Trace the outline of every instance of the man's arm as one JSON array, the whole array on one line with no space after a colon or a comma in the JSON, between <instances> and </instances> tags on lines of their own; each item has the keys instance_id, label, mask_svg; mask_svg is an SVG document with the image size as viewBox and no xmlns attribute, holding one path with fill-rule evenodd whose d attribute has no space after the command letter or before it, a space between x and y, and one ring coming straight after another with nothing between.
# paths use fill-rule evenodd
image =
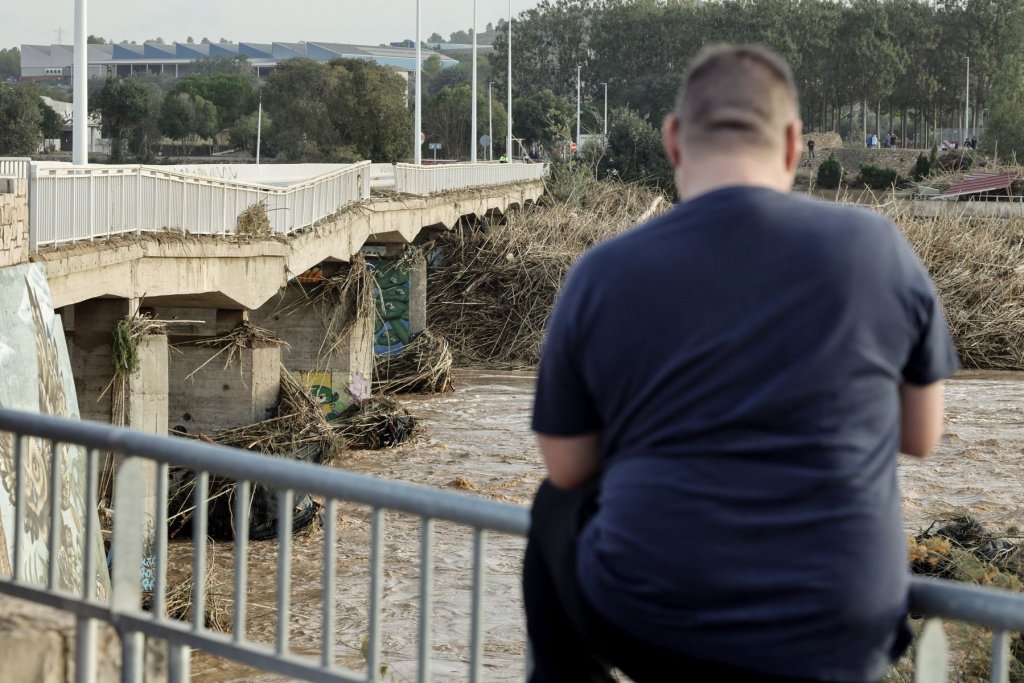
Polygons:
<instances>
[{"instance_id":1,"label":"man's arm","mask_svg":"<svg viewBox=\"0 0 1024 683\"><path fill-rule=\"evenodd\" d=\"M943 427L944 381L938 381L927 385L921 386L905 383L901 385L901 435L900 452L906 454L919 457L924 457L930 454L938 444L941 437Z\"/></svg>"},{"instance_id":2,"label":"man's arm","mask_svg":"<svg viewBox=\"0 0 1024 683\"><path fill-rule=\"evenodd\" d=\"M554 486L561 489L571 489L581 485L596 477L600 470L600 459L601 431L578 436L566 437L537 434L538 444L543 456L549 479Z\"/></svg>"}]
</instances>

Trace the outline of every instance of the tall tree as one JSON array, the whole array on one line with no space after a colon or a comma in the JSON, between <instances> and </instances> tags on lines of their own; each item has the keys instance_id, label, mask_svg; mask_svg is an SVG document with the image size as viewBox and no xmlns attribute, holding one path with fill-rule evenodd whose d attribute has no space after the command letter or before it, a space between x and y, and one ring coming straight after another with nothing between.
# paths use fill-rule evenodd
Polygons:
<instances>
[{"instance_id":1,"label":"tall tree","mask_svg":"<svg viewBox=\"0 0 1024 683\"><path fill-rule=\"evenodd\" d=\"M0 84L0 156L28 156L36 153L42 142L41 122L42 116L39 106L39 100L33 88Z\"/></svg>"},{"instance_id":2,"label":"tall tree","mask_svg":"<svg viewBox=\"0 0 1024 683\"><path fill-rule=\"evenodd\" d=\"M0 49L0 83L10 79L18 80L21 74L20 59L20 50L16 47L11 48Z\"/></svg>"},{"instance_id":3,"label":"tall tree","mask_svg":"<svg viewBox=\"0 0 1024 683\"><path fill-rule=\"evenodd\" d=\"M124 159L126 152L130 152L141 160L148 160L152 154L152 147L158 139L159 91L156 87L144 84L133 76L125 79L108 78L103 87L90 102L90 110L100 113L103 134L112 140L112 160L118 162Z\"/></svg>"}]
</instances>

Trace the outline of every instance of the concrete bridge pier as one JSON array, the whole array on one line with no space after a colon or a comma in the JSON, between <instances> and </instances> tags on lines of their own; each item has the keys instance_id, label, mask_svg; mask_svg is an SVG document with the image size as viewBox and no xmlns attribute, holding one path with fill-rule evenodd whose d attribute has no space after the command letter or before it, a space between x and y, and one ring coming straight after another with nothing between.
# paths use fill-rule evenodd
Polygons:
<instances>
[{"instance_id":1,"label":"concrete bridge pier","mask_svg":"<svg viewBox=\"0 0 1024 683\"><path fill-rule=\"evenodd\" d=\"M281 349L282 365L313 394L329 419L342 413L354 399L369 398L372 378L372 339L374 324L370 273L352 271L354 264L338 262L324 262L290 281L278 294L251 314L253 324L271 331L286 344Z\"/></svg>"}]
</instances>

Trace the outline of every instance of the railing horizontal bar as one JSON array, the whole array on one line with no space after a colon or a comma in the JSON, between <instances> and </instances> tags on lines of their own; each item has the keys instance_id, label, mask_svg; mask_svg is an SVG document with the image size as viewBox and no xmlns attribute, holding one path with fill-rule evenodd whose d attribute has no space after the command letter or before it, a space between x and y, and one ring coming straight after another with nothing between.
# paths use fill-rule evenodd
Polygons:
<instances>
[{"instance_id":1,"label":"railing horizontal bar","mask_svg":"<svg viewBox=\"0 0 1024 683\"><path fill-rule=\"evenodd\" d=\"M118 628L133 629L145 629L150 636L166 640L172 644L180 644L204 651L216 657L228 658L268 672L318 683L364 683L366 675L341 668L325 669L319 664L319 657L306 657L292 654L278 655L271 646L261 645L252 642L234 643L229 636L207 630L200 636L180 622L166 621L155 622L145 617L122 616L116 619Z\"/></svg>"},{"instance_id":2,"label":"railing horizontal bar","mask_svg":"<svg viewBox=\"0 0 1024 683\"><path fill-rule=\"evenodd\" d=\"M4 581L0 581L0 594L6 595L23 600L37 603L86 618L98 619L110 623L112 618L109 604L82 600L70 594L60 593L50 593L42 586L34 586Z\"/></svg>"},{"instance_id":3,"label":"railing horizontal bar","mask_svg":"<svg viewBox=\"0 0 1024 683\"><path fill-rule=\"evenodd\" d=\"M910 611L925 615L968 622L986 627L994 631L1024 631L1024 595L937 579L916 577L911 580L910 595Z\"/></svg>"},{"instance_id":4,"label":"railing horizontal bar","mask_svg":"<svg viewBox=\"0 0 1024 683\"><path fill-rule=\"evenodd\" d=\"M54 416L26 413L0 408L0 430L47 437L100 449L136 455L198 471L204 470L238 480L245 479L270 483L277 489L292 489L326 497L390 509L420 516L446 520L514 535L525 535L529 526L529 511L525 507L475 498L467 495L441 491L410 483L389 481L283 458L266 456L201 442L187 442L97 423L69 421Z\"/></svg>"}]
</instances>

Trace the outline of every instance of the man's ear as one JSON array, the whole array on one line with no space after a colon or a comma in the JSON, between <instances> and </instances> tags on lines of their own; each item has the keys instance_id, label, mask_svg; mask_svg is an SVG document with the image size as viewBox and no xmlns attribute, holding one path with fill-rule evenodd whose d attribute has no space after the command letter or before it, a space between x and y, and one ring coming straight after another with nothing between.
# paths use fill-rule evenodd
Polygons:
<instances>
[{"instance_id":1,"label":"man's ear","mask_svg":"<svg viewBox=\"0 0 1024 683\"><path fill-rule=\"evenodd\" d=\"M790 123L786 130L786 146L785 167L787 172L794 173L803 153L802 124L802 120L796 119Z\"/></svg>"},{"instance_id":2,"label":"man's ear","mask_svg":"<svg viewBox=\"0 0 1024 683\"><path fill-rule=\"evenodd\" d=\"M673 169L678 168L681 163L682 157L682 152L679 140L679 120L672 114L668 114L665 119L662 128L663 144L669 164Z\"/></svg>"}]
</instances>

